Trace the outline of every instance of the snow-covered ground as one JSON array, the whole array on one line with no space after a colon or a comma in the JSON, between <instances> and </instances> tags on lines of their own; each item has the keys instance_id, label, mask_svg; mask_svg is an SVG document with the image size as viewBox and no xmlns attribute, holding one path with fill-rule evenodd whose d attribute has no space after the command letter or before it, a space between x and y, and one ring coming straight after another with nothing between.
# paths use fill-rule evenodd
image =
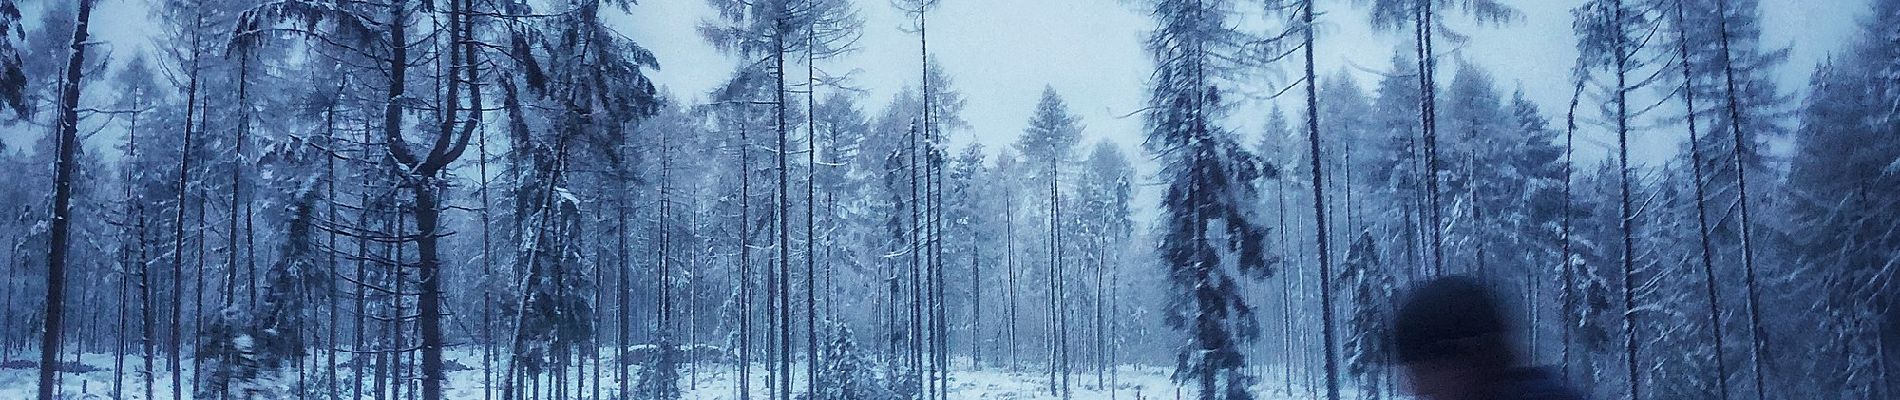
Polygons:
<instances>
[{"instance_id":1,"label":"snow-covered ground","mask_svg":"<svg viewBox=\"0 0 1900 400\"><path fill-rule=\"evenodd\" d=\"M1045 371L1028 368L1013 372L1003 368L970 369L966 361L951 363L959 367L950 374L951 399L1060 399L1048 392L1049 377ZM1115 378L1120 384L1097 386L1094 372L1079 372L1071 378L1074 399L1165 399L1192 398L1193 391L1179 388L1168 379L1172 367L1160 366L1127 365L1120 368ZM128 356L125 366L123 396L113 396L113 357L109 354L88 354L83 357L84 364L97 369L89 372L61 374L62 399L110 399L145 400L139 373L142 361L135 356ZM729 364L705 363L696 372L690 367L683 368L681 387L687 399L736 399L734 368ZM450 372L446 398L457 400L482 399L483 379L479 353L457 350L445 355L450 361L477 368ZM37 369L0 368L0 399L32 399L36 392ZM1289 384L1263 376L1257 394L1263 400L1309 398L1311 393L1298 383ZM170 395L171 381L165 361L161 359L156 362L161 374L154 379L157 393L154 400L174 400ZM753 397L764 398L765 368L761 365L753 368ZM603 367L602 394L609 396L618 387L610 364ZM353 373L348 365L338 365L335 375L349 380ZM315 370L308 379L319 381L330 374ZM574 399L593 399L591 386ZM348 386L346 382L338 398L347 398ZM186 398L190 398L190 383L185 383ZM801 381L804 374L800 368L794 378ZM794 382L794 387L802 392L803 382ZM285 384L294 385L296 378L293 374ZM324 383L305 381L310 385L322 387ZM587 378L591 383L593 372L590 365ZM188 358L185 374L191 374ZM326 395L310 398L331 399Z\"/></svg>"}]
</instances>

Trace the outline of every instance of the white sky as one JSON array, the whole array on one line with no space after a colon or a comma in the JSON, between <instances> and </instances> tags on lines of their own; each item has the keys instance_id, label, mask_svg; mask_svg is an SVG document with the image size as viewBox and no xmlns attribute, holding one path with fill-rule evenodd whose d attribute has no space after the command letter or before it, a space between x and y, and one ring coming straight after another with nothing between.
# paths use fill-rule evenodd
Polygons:
<instances>
[{"instance_id":1,"label":"white sky","mask_svg":"<svg viewBox=\"0 0 1900 400\"><path fill-rule=\"evenodd\" d=\"M964 115L974 128L956 140L979 140L994 149L1012 142L1027 122L1044 84L1052 85L1082 117L1088 137L1112 139L1136 151L1142 137L1140 115L1129 116L1145 102L1145 85L1151 65L1141 44L1152 24L1138 4L1114 0L942 0L940 8L930 13L931 49L969 102ZM1451 23L1474 38L1461 46L1443 45L1449 58L1441 62L1441 83L1449 81L1460 57L1490 69L1505 93L1520 85L1550 118L1560 117L1569 97L1568 73L1575 56L1570 10L1583 0L1512 1L1524 14L1523 20L1504 28L1477 28L1453 18ZM727 77L736 62L706 45L693 30L712 13L700 0L647 0L635 6L631 18L620 21L621 31L660 55L663 68L651 74L664 87L688 101L702 101L705 92ZM1803 90L1812 67L1854 32L1865 0L1762 0L1766 44L1793 45L1792 59L1778 72L1784 91ZM859 52L820 66L834 72L856 70L854 85L869 90L860 102L873 115L899 87L917 84L917 36L900 30L910 21L884 0L866 0L857 4L867 21ZM1357 1L1322 1L1319 67L1322 78L1344 68L1356 72L1363 87L1371 91L1378 77L1360 68L1385 69L1396 46L1409 45L1407 34L1371 32ZM1656 160L1674 153L1675 135L1652 134L1638 140L1643 157ZM1257 118L1241 115L1239 131L1250 137L1258 132ZM1264 102L1236 109L1236 114L1266 114ZM1299 64L1293 61L1282 67L1291 78Z\"/></svg>"}]
</instances>

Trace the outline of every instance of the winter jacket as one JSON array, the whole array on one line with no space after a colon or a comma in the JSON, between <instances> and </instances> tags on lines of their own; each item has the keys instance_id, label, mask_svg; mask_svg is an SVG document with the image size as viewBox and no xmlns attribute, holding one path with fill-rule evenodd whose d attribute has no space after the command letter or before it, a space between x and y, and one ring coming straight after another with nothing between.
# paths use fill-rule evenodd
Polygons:
<instances>
[{"instance_id":1,"label":"winter jacket","mask_svg":"<svg viewBox=\"0 0 1900 400\"><path fill-rule=\"evenodd\" d=\"M1505 372L1495 394L1489 400L1585 400L1585 397L1565 383L1562 378L1546 369L1536 368L1514 368Z\"/></svg>"}]
</instances>

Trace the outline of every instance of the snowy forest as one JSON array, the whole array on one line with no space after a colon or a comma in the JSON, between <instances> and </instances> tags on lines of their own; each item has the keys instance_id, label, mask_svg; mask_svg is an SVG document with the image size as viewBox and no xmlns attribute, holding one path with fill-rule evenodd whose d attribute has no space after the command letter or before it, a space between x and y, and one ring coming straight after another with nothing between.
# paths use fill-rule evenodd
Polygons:
<instances>
[{"instance_id":1,"label":"snowy forest","mask_svg":"<svg viewBox=\"0 0 1900 400\"><path fill-rule=\"evenodd\" d=\"M1130 16L1127 70L1057 60L1067 49L1024 48L1046 71L991 67L943 48L1030 45L948 29L972 2L1004 14L1019 3L969 0L0 0L0 398L36 399L1183 399L1409 399L1390 349L1393 306L1413 282L1446 274L1479 277L1515 304L1524 361L1552 368L1594 399L1900 399L1900 137L1900 0L1031 0L1053 27L1112 13ZM1464 53L1541 23L1561 49L1516 48L1508 66ZM969 87L1018 74L1087 75L1080 83L1011 85L1008 99ZM1843 26L1834 40L1796 41L1769 33ZM1829 9L1844 17L1794 23L1769 10ZM1104 113L1093 84L1140 93ZM1378 62L1336 61L1370 47ZM630 34L660 21L691 28ZM1021 103L1006 121L983 109Z\"/></svg>"}]
</instances>

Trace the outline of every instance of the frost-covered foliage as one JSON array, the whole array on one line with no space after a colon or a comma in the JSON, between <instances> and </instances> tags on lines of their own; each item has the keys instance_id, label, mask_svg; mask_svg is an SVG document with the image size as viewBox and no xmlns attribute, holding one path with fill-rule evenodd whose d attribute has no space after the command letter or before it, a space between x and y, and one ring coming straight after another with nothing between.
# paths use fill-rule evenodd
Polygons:
<instances>
[{"instance_id":1,"label":"frost-covered foliage","mask_svg":"<svg viewBox=\"0 0 1900 400\"><path fill-rule=\"evenodd\" d=\"M809 400L891 400L900 399L887 383L886 376L879 365L865 355L854 338L855 335L848 326L838 325L834 330L832 342L826 344L823 354L824 364L818 372L819 379L828 385L819 389L814 397L800 396Z\"/></svg>"},{"instance_id":2,"label":"frost-covered foliage","mask_svg":"<svg viewBox=\"0 0 1900 400\"><path fill-rule=\"evenodd\" d=\"M1779 219L1775 243L1786 247L1788 265L1762 271L1770 287L1789 289L1763 291L1763 315L1798 315L1797 320L1777 322L1769 327L1800 327L1805 334L1767 338L1773 355L1796 351L1819 357L1781 358L1767 364L1800 372L1790 376L1769 376L1779 389L1776 395L1869 398L1894 395L1892 366L1900 361L1892 349L1900 343L1900 327L1892 323L1900 312L1900 299L1891 288L1900 278L1900 236L1893 233L1900 220L1900 174L1890 173L1893 160L1900 157L1900 107L1900 71L1893 60L1900 52L1900 2L1876 1L1869 18L1862 22L1865 36L1848 47L1846 54L1814 73L1795 136L1795 148L1787 178L1789 215Z\"/></svg>"},{"instance_id":3,"label":"frost-covered foliage","mask_svg":"<svg viewBox=\"0 0 1900 400\"><path fill-rule=\"evenodd\" d=\"M207 383L198 395L208 397L259 398L283 398L297 396L289 381L298 374L290 368L297 366L308 353L310 340L305 337L310 308L321 299L320 294L330 290L328 277L331 273L317 260L315 197L310 178L297 190L299 201L290 205L292 218L280 261L271 267L268 273L268 286L261 301L246 309L230 306L221 311L221 317L206 328L204 345L198 352L200 358L206 359Z\"/></svg>"},{"instance_id":4,"label":"frost-covered foliage","mask_svg":"<svg viewBox=\"0 0 1900 400\"><path fill-rule=\"evenodd\" d=\"M573 193L562 187L550 186L542 194L540 211L531 215L522 235L524 242L517 257L526 269L522 282L514 341L514 362L521 371L530 375L542 374L552 367L571 359L577 350L594 343L593 308L588 294L595 283L586 273L587 264L576 241L580 234L581 205Z\"/></svg>"},{"instance_id":5,"label":"frost-covered foliage","mask_svg":"<svg viewBox=\"0 0 1900 400\"><path fill-rule=\"evenodd\" d=\"M26 115L28 103L25 98L26 78L22 69L22 61L15 43L25 34L18 6L14 0L0 0L0 104L12 109L18 115Z\"/></svg>"},{"instance_id":6,"label":"frost-covered foliage","mask_svg":"<svg viewBox=\"0 0 1900 400\"><path fill-rule=\"evenodd\" d=\"M1241 346L1253 341L1261 332L1253 308L1241 295L1243 279L1264 277L1275 271L1263 241L1269 229L1253 214L1254 180L1276 176L1276 171L1241 149L1230 130L1221 126L1222 98L1239 66L1228 60L1249 58L1250 34L1234 29L1227 20L1234 2L1165 0L1148 2L1158 26L1146 43L1156 66L1146 112L1147 148L1161 163L1160 177L1168 184L1162 197L1159 251L1174 290L1167 312L1168 325L1187 332L1190 339L1177 352L1175 380L1196 388L1202 399L1250 399L1255 378L1248 373Z\"/></svg>"},{"instance_id":7,"label":"frost-covered foliage","mask_svg":"<svg viewBox=\"0 0 1900 400\"><path fill-rule=\"evenodd\" d=\"M1139 31L1150 57L1138 111L1070 78L1133 71L1114 65L1048 65L1046 88L971 68L971 54L1047 42L969 43L991 21L943 20L1019 9L926 0L707 0L694 16L629 0L225 0L101 1L83 63L72 67L78 1L0 0L0 322L0 374L31 373L47 305L66 305L53 365L68 398L713 398L902 399L960 397L1320 397L1325 369L1343 369L1357 397L1386 398L1402 381L1384 353L1391 296L1412 281L1446 273L1481 275L1523 310L1523 362L1558 365L1601 398L1891 398L1900 388L1896 234L1900 161L1900 2L1875 0L1847 43L1784 42L1774 4L1757 0L1593 0L1557 5L1481 0L1254 1L1149 0L1074 7L1080 19L1048 27L1054 40L1071 27ZM1368 27L1399 49L1387 64L1339 69L1337 48L1314 48L1328 75L1276 82L1305 32L1326 36ZM1471 28L1568 18L1578 53L1574 64L1536 47L1506 66L1483 54L1501 44ZM1832 53L1804 91L1785 90L1786 58ZM71 226L63 297L48 299L54 235ZM1094 7L1132 7L1153 26L1096 26ZM890 45L892 38L918 41L900 57L840 57L862 44ZM1552 87L1580 87L1562 127L1553 122ZM1124 117L1141 114L1145 155L1134 155ZM55 185L71 187L69 217L54 217ZM730 57L716 62L668 52L696 46ZM996 53L1030 57L1093 50L1081 47ZM63 158L56 133L77 134L80 146ZM986 121L1001 109L1034 116L1026 120ZM1287 107L1292 97L1310 87L1311 107ZM1315 26L1287 19L1318 5ZM731 73L709 89L691 76ZM1321 260L1340 261L1340 270L1317 276ZM0 399L22 392L0 382Z\"/></svg>"},{"instance_id":8,"label":"frost-covered foliage","mask_svg":"<svg viewBox=\"0 0 1900 400\"><path fill-rule=\"evenodd\" d=\"M1398 285L1389 266L1381 261L1378 245L1369 232L1362 232L1351 244L1341 270L1341 280L1352 286L1351 314L1345 319L1349 334L1342 343L1342 349L1346 356L1344 371L1359 380L1362 393L1366 393L1373 399L1380 399L1382 379L1386 376L1381 369L1388 367L1392 356L1388 340L1391 334L1389 320Z\"/></svg>"},{"instance_id":9,"label":"frost-covered foliage","mask_svg":"<svg viewBox=\"0 0 1900 400\"><path fill-rule=\"evenodd\" d=\"M634 386L633 398L644 400L669 400L680 399L682 395L680 389L682 354L679 347L666 337L662 338L654 354L648 356L640 371L640 375Z\"/></svg>"},{"instance_id":10,"label":"frost-covered foliage","mask_svg":"<svg viewBox=\"0 0 1900 400\"><path fill-rule=\"evenodd\" d=\"M1407 25L1430 21L1420 19L1427 18L1426 10L1436 13L1445 8L1449 7L1456 11L1468 14L1479 23L1499 24L1519 18L1522 13L1503 2L1496 0L1369 0L1371 23L1381 29L1394 30Z\"/></svg>"},{"instance_id":11,"label":"frost-covered foliage","mask_svg":"<svg viewBox=\"0 0 1900 400\"><path fill-rule=\"evenodd\" d=\"M226 310L221 322L208 327L205 333L210 340L206 349L202 350L207 358L213 358L211 365L213 371L208 378L206 386L198 395L202 397L265 398L283 398L291 396L291 387L284 380L283 359L277 359L268 348L260 348L259 339L246 332L229 330L224 327L240 325L247 316L235 310ZM272 348L277 345L265 345Z\"/></svg>"},{"instance_id":12,"label":"frost-covered foliage","mask_svg":"<svg viewBox=\"0 0 1900 400\"><path fill-rule=\"evenodd\" d=\"M1053 185L1052 180L1059 179L1060 167L1071 162L1083 132L1081 122L1069 109L1053 87L1045 87L1037 104L1036 109L1023 134L1013 146L1026 159L1038 164L1047 163L1044 167L1038 168L1033 176L1035 181Z\"/></svg>"}]
</instances>

